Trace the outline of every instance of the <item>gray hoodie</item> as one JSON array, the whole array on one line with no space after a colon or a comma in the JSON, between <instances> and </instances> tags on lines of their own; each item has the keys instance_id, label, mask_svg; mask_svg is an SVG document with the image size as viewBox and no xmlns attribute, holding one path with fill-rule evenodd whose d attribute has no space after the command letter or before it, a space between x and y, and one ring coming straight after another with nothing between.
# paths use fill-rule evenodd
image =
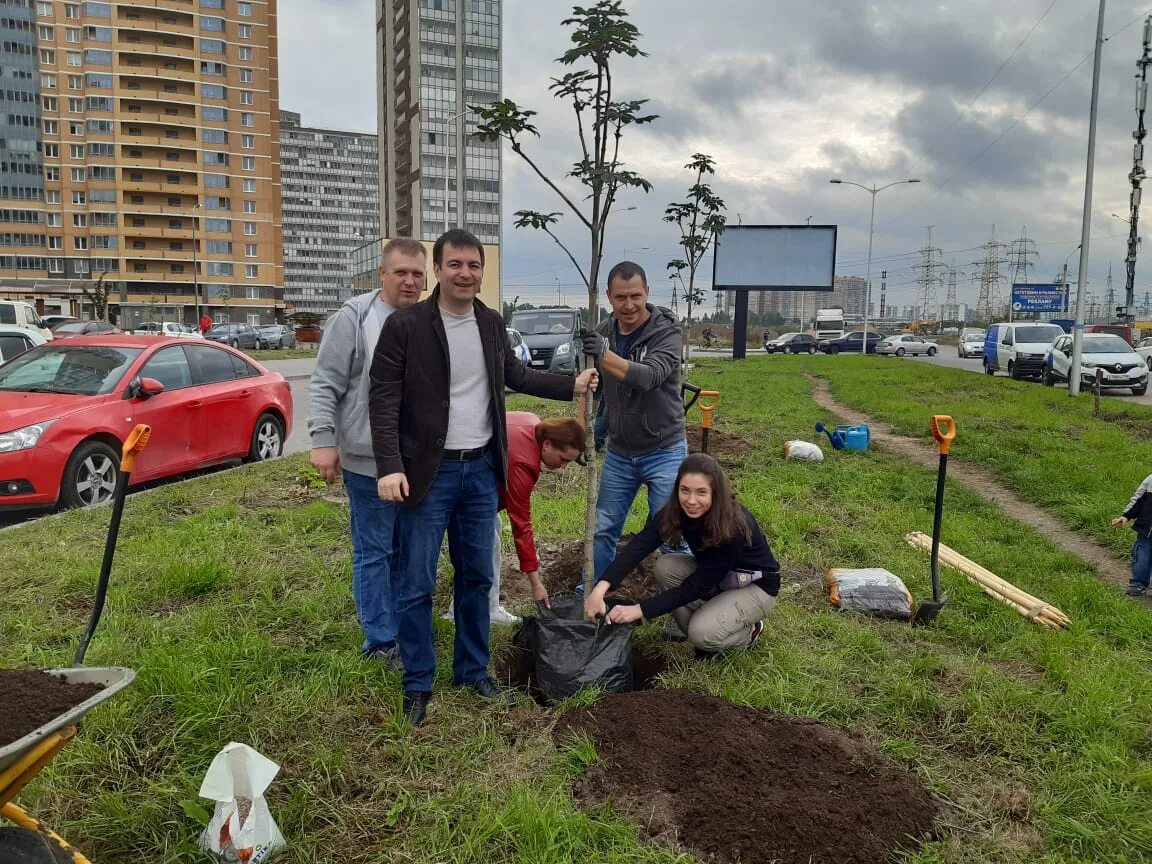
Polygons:
<instances>
[{"instance_id":1,"label":"gray hoodie","mask_svg":"<svg viewBox=\"0 0 1152 864\"><path fill-rule=\"evenodd\" d=\"M668 309L648 304L651 316L628 356L629 367L623 382L609 375L601 375L609 449L626 458L640 456L685 440L685 424L680 382L682 336L676 316ZM597 327L597 331L608 339L609 347L617 354L615 318L610 317Z\"/></svg>"},{"instance_id":2,"label":"gray hoodie","mask_svg":"<svg viewBox=\"0 0 1152 864\"><path fill-rule=\"evenodd\" d=\"M368 412L369 372L376 343L385 320L394 310L382 300L378 300L379 292L374 290L349 299L327 322L310 383L311 413L307 421L313 447L337 447L342 469L375 478L376 470Z\"/></svg>"}]
</instances>

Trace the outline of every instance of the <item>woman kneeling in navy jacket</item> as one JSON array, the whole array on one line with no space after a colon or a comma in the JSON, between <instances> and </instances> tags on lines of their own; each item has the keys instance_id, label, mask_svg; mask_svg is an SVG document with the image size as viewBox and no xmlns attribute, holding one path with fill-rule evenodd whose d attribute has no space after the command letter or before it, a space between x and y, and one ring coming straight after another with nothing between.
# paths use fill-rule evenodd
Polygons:
<instances>
[{"instance_id":1,"label":"woman kneeling in navy jacket","mask_svg":"<svg viewBox=\"0 0 1152 864\"><path fill-rule=\"evenodd\" d=\"M730 483L719 463L706 453L687 456L678 471L674 496L622 550L585 600L585 615L590 621L604 614L611 623L624 623L653 618L670 612L699 654L704 655L750 647L763 631L765 617L772 611L780 586L779 567L754 516L735 499ZM672 553L661 555L655 566L655 576L665 591L636 605L618 605L607 612L604 596L623 581L647 556L664 544L679 546L683 539L693 554Z\"/></svg>"}]
</instances>

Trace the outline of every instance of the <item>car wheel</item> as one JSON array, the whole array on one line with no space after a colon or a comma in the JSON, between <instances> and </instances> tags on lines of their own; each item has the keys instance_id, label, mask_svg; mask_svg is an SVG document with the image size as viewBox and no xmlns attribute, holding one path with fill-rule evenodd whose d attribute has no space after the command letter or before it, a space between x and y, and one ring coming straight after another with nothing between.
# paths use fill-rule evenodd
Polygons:
<instances>
[{"instance_id":1,"label":"car wheel","mask_svg":"<svg viewBox=\"0 0 1152 864\"><path fill-rule=\"evenodd\" d=\"M1143 396L1147 393L1148 387L1147 381L1145 384L1139 387L1135 387L1131 388L1131 392L1133 396Z\"/></svg>"},{"instance_id":2,"label":"car wheel","mask_svg":"<svg viewBox=\"0 0 1152 864\"><path fill-rule=\"evenodd\" d=\"M830 351L831 354L836 355L840 353L840 348L837 346L831 346Z\"/></svg>"},{"instance_id":3,"label":"car wheel","mask_svg":"<svg viewBox=\"0 0 1152 864\"><path fill-rule=\"evenodd\" d=\"M239 349L239 345L238 340L229 340L228 344L235 349Z\"/></svg>"},{"instance_id":4,"label":"car wheel","mask_svg":"<svg viewBox=\"0 0 1152 864\"><path fill-rule=\"evenodd\" d=\"M900 357L904 356L906 352L903 347L898 347L895 352L896 356Z\"/></svg>"},{"instance_id":5,"label":"car wheel","mask_svg":"<svg viewBox=\"0 0 1152 864\"><path fill-rule=\"evenodd\" d=\"M252 462L264 461L280 456L283 450L284 440L284 431L283 424L275 415L265 412L259 418L252 432L248 460Z\"/></svg>"},{"instance_id":6,"label":"car wheel","mask_svg":"<svg viewBox=\"0 0 1152 864\"><path fill-rule=\"evenodd\" d=\"M991 366L987 360L985 359L983 363L985 372L987 375L992 376L995 374L995 370Z\"/></svg>"},{"instance_id":7,"label":"car wheel","mask_svg":"<svg viewBox=\"0 0 1152 864\"><path fill-rule=\"evenodd\" d=\"M59 499L61 508L84 508L107 502L113 497L117 480L120 454L108 444L97 440L90 440L80 445L72 454L65 467Z\"/></svg>"},{"instance_id":8,"label":"car wheel","mask_svg":"<svg viewBox=\"0 0 1152 864\"><path fill-rule=\"evenodd\" d=\"M807 351L808 355L813 355L816 353L816 349L814 345L809 345Z\"/></svg>"},{"instance_id":9,"label":"car wheel","mask_svg":"<svg viewBox=\"0 0 1152 864\"><path fill-rule=\"evenodd\" d=\"M1008 375L1011 380L1020 380L1020 377L1017 372L1017 368L1015 364L1011 362L1009 362L1007 370Z\"/></svg>"},{"instance_id":10,"label":"car wheel","mask_svg":"<svg viewBox=\"0 0 1152 864\"><path fill-rule=\"evenodd\" d=\"M1042 372L1041 381L1044 387L1054 387L1056 379L1052 370L1048 365L1044 365Z\"/></svg>"},{"instance_id":11,"label":"car wheel","mask_svg":"<svg viewBox=\"0 0 1152 864\"><path fill-rule=\"evenodd\" d=\"M928 357L933 357L937 353L937 349L933 347L929 347L926 352Z\"/></svg>"}]
</instances>

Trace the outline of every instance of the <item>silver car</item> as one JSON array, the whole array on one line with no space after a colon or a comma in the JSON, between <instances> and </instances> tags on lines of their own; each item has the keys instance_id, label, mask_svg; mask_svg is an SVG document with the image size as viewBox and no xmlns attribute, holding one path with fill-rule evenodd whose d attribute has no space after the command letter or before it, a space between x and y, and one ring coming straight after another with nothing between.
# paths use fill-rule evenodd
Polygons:
<instances>
[{"instance_id":1,"label":"silver car","mask_svg":"<svg viewBox=\"0 0 1152 864\"><path fill-rule=\"evenodd\" d=\"M985 329L975 328L965 328L960 332L957 347L959 358L982 357L986 333Z\"/></svg>"},{"instance_id":2,"label":"silver car","mask_svg":"<svg viewBox=\"0 0 1152 864\"><path fill-rule=\"evenodd\" d=\"M877 344L876 354L903 356L907 354L915 355L924 354L930 357L934 356L939 350L939 344L928 341L914 334L898 334L898 335L886 337Z\"/></svg>"}]
</instances>

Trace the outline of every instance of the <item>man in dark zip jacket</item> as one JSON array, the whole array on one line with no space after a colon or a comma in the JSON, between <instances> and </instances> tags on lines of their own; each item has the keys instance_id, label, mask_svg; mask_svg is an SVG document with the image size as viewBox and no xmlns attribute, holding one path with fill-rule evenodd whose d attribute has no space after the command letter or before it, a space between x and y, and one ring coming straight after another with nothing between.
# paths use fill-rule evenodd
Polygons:
<instances>
[{"instance_id":1,"label":"man in dark zip jacket","mask_svg":"<svg viewBox=\"0 0 1152 864\"><path fill-rule=\"evenodd\" d=\"M1130 523L1137 536L1136 540L1132 548L1132 575L1130 584L1125 594L1131 596L1142 596L1146 594L1152 573L1152 474L1143 480L1129 502L1122 516L1112 520L1112 525L1118 526Z\"/></svg>"}]
</instances>

